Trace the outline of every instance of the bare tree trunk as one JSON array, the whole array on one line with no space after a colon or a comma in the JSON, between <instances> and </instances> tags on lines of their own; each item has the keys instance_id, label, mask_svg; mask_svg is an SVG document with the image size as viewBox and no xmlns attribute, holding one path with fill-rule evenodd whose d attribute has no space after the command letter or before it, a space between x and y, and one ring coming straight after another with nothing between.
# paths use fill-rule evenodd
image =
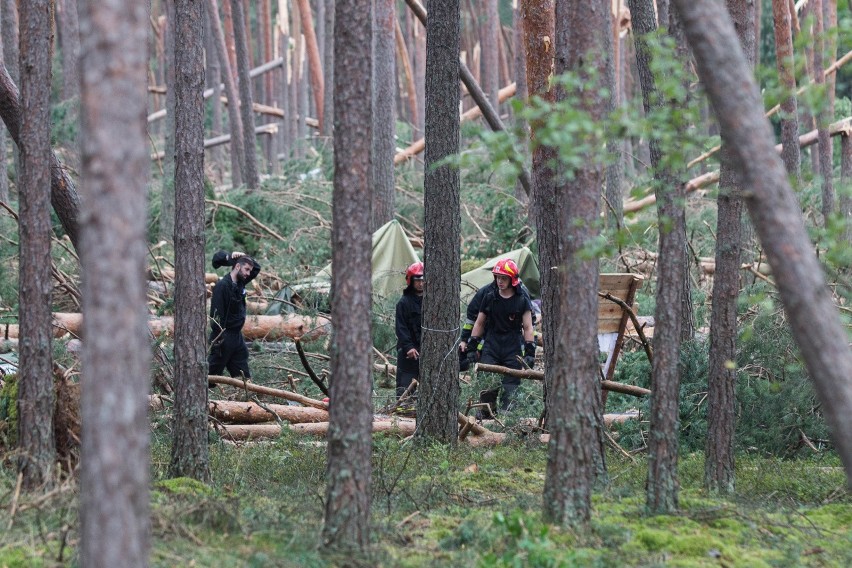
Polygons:
<instances>
[{"instance_id":1,"label":"bare tree trunk","mask_svg":"<svg viewBox=\"0 0 852 568\"><path fill-rule=\"evenodd\" d=\"M60 20L63 81L63 99L67 100L78 96L80 80L79 73L79 62L80 44L77 0L58 0Z\"/></svg>"},{"instance_id":2,"label":"bare tree trunk","mask_svg":"<svg viewBox=\"0 0 852 568\"><path fill-rule=\"evenodd\" d=\"M54 484L53 471L56 455L53 433L54 394L52 362L51 295L52 284L50 268L52 263L50 251L51 233L49 187L50 169L50 104L52 27L51 22L51 4L49 0L33 0L23 3L20 10L22 87L21 164L19 218L19 310L21 341L19 345L20 363L18 377L18 440L21 453L17 470L23 477L23 487L28 490L49 489Z\"/></svg>"},{"instance_id":3,"label":"bare tree trunk","mask_svg":"<svg viewBox=\"0 0 852 568\"><path fill-rule=\"evenodd\" d=\"M408 121L412 128L412 131L417 128L418 118L420 114L417 100L416 89L414 78L414 73L411 66L411 60L403 33L398 21L399 20L395 20L394 27L397 59L401 64L403 68L404 86L402 89L407 100L407 105ZM401 91L400 96L404 95Z\"/></svg>"},{"instance_id":4,"label":"bare tree trunk","mask_svg":"<svg viewBox=\"0 0 852 568\"><path fill-rule=\"evenodd\" d=\"M720 162L720 189L717 201L717 219L715 265L716 269L713 281L710 335L707 414L708 428L705 455L704 486L712 492L733 493L735 485L734 455L736 366L730 364L736 360L737 318L737 302L740 286L740 261L742 214L742 189L731 162L724 139ZM727 8L738 32L740 46L752 66L755 49L754 25L748 25L755 19L753 3L749 0L727 0Z\"/></svg>"},{"instance_id":5,"label":"bare tree trunk","mask_svg":"<svg viewBox=\"0 0 852 568\"><path fill-rule=\"evenodd\" d=\"M425 72L426 64L426 32L425 25L416 18L414 18L412 24L414 32L414 56L415 82L417 98L417 107L422 111L418 114L417 131L420 136L423 136L425 132L425 90L426 76Z\"/></svg>"},{"instance_id":6,"label":"bare tree trunk","mask_svg":"<svg viewBox=\"0 0 852 568\"><path fill-rule=\"evenodd\" d=\"M293 110L290 105L290 77L292 69L291 62L289 23L289 18L286 0L279 0L278 25L278 37L279 53L283 60L280 78L280 92L281 106L284 115L279 128L281 143L281 151L285 159L289 159L293 143L290 126L294 121L292 116Z\"/></svg>"},{"instance_id":7,"label":"bare tree trunk","mask_svg":"<svg viewBox=\"0 0 852 568\"><path fill-rule=\"evenodd\" d=\"M795 178L797 186L801 186L801 161L798 134L799 129L796 90L796 86L790 10L788 0L772 0L775 36L776 62L780 82L786 94L781 104L782 111L781 122L782 158L788 173Z\"/></svg>"},{"instance_id":8,"label":"bare tree trunk","mask_svg":"<svg viewBox=\"0 0 852 568\"><path fill-rule=\"evenodd\" d=\"M523 25L521 11L517 6L517 0L513 0L513 41L514 45L513 52L513 79L516 84L516 99L526 103L529 95L527 83L526 52L523 34ZM529 144L530 130L529 125L525 119L516 114L514 115L516 127L522 133L519 149L526 164L530 162L530 149ZM531 196L527 194L519 180L515 184L514 195L519 202L526 205L530 202ZM531 177L535 177L534 171ZM532 186L535 187L535 181Z\"/></svg>"},{"instance_id":9,"label":"bare tree trunk","mask_svg":"<svg viewBox=\"0 0 852 568\"><path fill-rule=\"evenodd\" d=\"M844 224L843 241L848 244L852 244L852 136L848 135L841 135L841 180L845 187L845 191L840 194L839 203L839 211Z\"/></svg>"},{"instance_id":10,"label":"bare tree trunk","mask_svg":"<svg viewBox=\"0 0 852 568\"><path fill-rule=\"evenodd\" d=\"M221 68L215 45L217 38L213 32L209 18L203 15L205 28L204 47L206 68L206 86L213 89L211 104L211 124L210 133L212 138L223 133L221 91L222 77ZM210 152L210 158L212 163L216 181L221 181L221 175L223 171L222 156L222 150L214 147ZM207 13L207 8L202 12Z\"/></svg>"},{"instance_id":11,"label":"bare tree trunk","mask_svg":"<svg viewBox=\"0 0 852 568\"><path fill-rule=\"evenodd\" d=\"M204 481L210 480L207 434L207 369L205 260L204 169L203 135L204 131L204 110L203 23L204 7L201 2L179 2L176 9L175 29L181 39L181 49L176 51L175 70L176 175L175 180L176 201L175 250L175 355L174 376L175 402L173 410L172 444L169 474L173 477L190 477Z\"/></svg>"},{"instance_id":12,"label":"bare tree trunk","mask_svg":"<svg viewBox=\"0 0 852 568\"><path fill-rule=\"evenodd\" d=\"M819 161L819 170L822 180L822 200L821 207L824 226L828 226L830 216L835 212L835 192L833 184L832 144L828 129L831 118L825 105L817 114L818 145ZM814 77L817 88L826 84L824 73L824 52L825 38L823 20L822 0L810 0L811 8L814 15Z\"/></svg>"},{"instance_id":13,"label":"bare tree trunk","mask_svg":"<svg viewBox=\"0 0 852 568\"><path fill-rule=\"evenodd\" d=\"M482 89L494 109L499 112L499 102L497 93L499 89L499 58L498 45L499 21L498 0L481 0L482 4L480 43L481 47L480 72Z\"/></svg>"},{"instance_id":14,"label":"bare tree trunk","mask_svg":"<svg viewBox=\"0 0 852 568\"><path fill-rule=\"evenodd\" d=\"M720 5L706 0L675 0L684 22L686 33L697 62L698 74L712 103L721 128L730 144L731 154L744 186L750 188L746 201L750 215L768 258L793 334L814 384L836 448L845 466L848 481L852 483L852 422L848 418L852 412L852 355L848 343L847 334L841 323L804 225L799 205L790 186L782 163L775 150L771 127L765 118L760 94L742 54L730 48L737 40L732 26ZM729 89L732 84L744 86L739 89Z\"/></svg>"},{"instance_id":15,"label":"bare tree trunk","mask_svg":"<svg viewBox=\"0 0 852 568\"><path fill-rule=\"evenodd\" d=\"M0 127L0 202L9 203L9 179L7 173L7 154L6 150L7 144L6 127ZM5 50L3 45L3 28L2 24L3 18L3 11L6 9L2 2L0 2L0 62L2 62Z\"/></svg>"},{"instance_id":16,"label":"bare tree trunk","mask_svg":"<svg viewBox=\"0 0 852 568\"><path fill-rule=\"evenodd\" d=\"M375 0L374 4L372 50L373 64L372 77L373 85L372 92L373 102L372 125L371 184L373 191L371 232L393 219L395 209L395 187L393 158L395 153L395 123L396 119L394 105L396 78L396 71L394 57L394 27L395 17L394 0Z\"/></svg>"},{"instance_id":17,"label":"bare tree trunk","mask_svg":"<svg viewBox=\"0 0 852 568\"><path fill-rule=\"evenodd\" d=\"M297 0L299 4L299 15L301 19L301 26L304 39L311 84L318 121L322 130L323 118L323 108L324 88L322 70L322 65L319 53L310 7L308 0Z\"/></svg>"},{"instance_id":18,"label":"bare tree trunk","mask_svg":"<svg viewBox=\"0 0 852 568\"><path fill-rule=\"evenodd\" d=\"M240 105L245 155L245 167L242 173L247 189L251 191L259 187L259 176L257 164L254 124L252 87L250 74L249 47L245 30L245 17L243 7L243 0L229 0L232 8L231 13L233 19L235 44L237 57L237 75L239 79Z\"/></svg>"},{"instance_id":19,"label":"bare tree trunk","mask_svg":"<svg viewBox=\"0 0 852 568\"><path fill-rule=\"evenodd\" d=\"M300 103L301 84L304 79L302 72L303 46L298 4L294 2L291 6L292 28L292 37L296 47L292 52L292 62L290 98L291 115L293 119L291 123L291 138L293 142L294 158L303 158L305 153L305 146L306 142L304 138L305 125L305 115Z\"/></svg>"},{"instance_id":20,"label":"bare tree trunk","mask_svg":"<svg viewBox=\"0 0 852 568\"><path fill-rule=\"evenodd\" d=\"M150 346L148 337L145 280L147 185L150 170L145 115L148 12L145 2L129 3L122 0L85 0L80 3L82 58L81 99L84 209L81 216L82 237L83 309L86 317L83 362L85 387L82 391L82 441L80 507L80 566L147 566L150 546L149 484L150 465L148 403L150 384Z\"/></svg>"},{"instance_id":21,"label":"bare tree trunk","mask_svg":"<svg viewBox=\"0 0 852 568\"><path fill-rule=\"evenodd\" d=\"M175 0L164 0L166 15L165 48L166 109L164 144L163 176L161 190L161 199L159 233L159 238L169 241L173 240L175 217L175 195L174 190L175 156L175 56L176 42L174 21L175 17Z\"/></svg>"},{"instance_id":22,"label":"bare tree trunk","mask_svg":"<svg viewBox=\"0 0 852 568\"><path fill-rule=\"evenodd\" d=\"M271 14L270 0L260 0L260 16L258 19L258 24L260 28L261 44L263 54L262 63L267 63L273 60L273 43L272 36L273 24ZM263 102L268 105L273 105L273 73L268 73L263 76L264 92Z\"/></svg>"},{"instance_id":23,"label":"bare tree trunk","mask_svg":"<svg viewBox=\"0 0 852 568\"><path fill-rule=\"evenodd\" d=\"M598 285L598 258L587 258L582 252L598 235L596 222L600 214L600 187L604 184L605 168L597 149L603 140L590 142L591 149L569 182L556 188L556 193L565 197L566 205L563 211L562 226L566 227L565 246L557 264L561 300L553 388L548 394L550 439L543 495L545 518L558 524L576 527L587 526L591 516L591 496L596 481L605 479L603 423L597 337ZM555 12L555 74L576 73L587 88L596 94L605 88L608 52L606 46L610 41L610 0L573 0L557 2ZM610 102L598 96L583 96L580 110L590 121L599 122L604 119ZM556 97L564 96L558 87Z\"/></svg>"},{"instance_id":24,"label":"bare tree trunk","mask_svg":"<svg viewBox=\"0 0 852 568\"><path fill-rule=\"evenodd\" d=\"M213 32L217 56L222 72L222 76L226 94L229 103L227 106L231 139L232 186L236 187L242 184L242 173L245 169L244 163L246 154L244 145L242 120L240 116L237 91L234 72L227 56L227 47L224 32L220 23L217 4L217 0L208 0L206 13ZM223 5L227 4L229 0L224 0ZM252 131L252 141L255 135Z\"/></svg>"},{"instance_id":25,"label":"bare tree trunk","mask_svg":"<svg viewBox=\"0 0 852 568\"><path fill-rule=\"evenodd\" d=\"M532 122L530 126L530 144L532 148L532 175L534 191L530 194L532 217L535 221L539 247L539 267L556 267L562 255L564 229L561 224L563 217L561 210L565 203L556 189L554 163L557 158L556 148L543 145L539 140L539 131L546 125L542 122ZM530 97L537 96L549 101L554 100L549 85L553 64L554 0L531 0L521 2L519 9L523 30L527 83ZM555 355L558 334L557 325L560 320L560 292L557 271L549 269L541 270L541 286L542 310L550 316L542 321L542 329L545 377L544 384L545 412L549 415L550 397L554 384L556 365Z\"/></svg>"},{"instance_id":26,"label":"bare tree trunk","mask_svg":"<svg viewBox=\"0 0 852 568\"><path fill-rule=\"evenodd\" d=\"M606 143L610 156L606 168L605 197L604 210L608 227L612 230L619 230L623 223L623 192L624 164L622 159L623 141L619 138L609 138ZM606 86L610 94L608 109L609 113L614 113L621 104L617 73L618 53L618 21L609 9L608 14L608 21L609 25L606 36L607 41L603 43L602 47L607 50Z\"/></svg>"},{"instance_id":27,"label":"bare tree trunk","mask_svg":"<svg viewBox=\"0 0 852 568\"><path fill-rule=\"evenodd\" d=\"M18 0L0 0L2 4L2 22L0 22L0 33L2 33L4 60L5 65L11 78L11 82L16 85L20 84L19 65L19 33ZM17 182L20 175L20 152L17 143L13 148L14 178ZM7 122L7 127L13 139L16 138L4 116L4 122Z\"/></svg>"},{"instance_id":28,"label":"bare tree trunk","mask_svg":"<svg viewBox=\"0 0 852 568\"><path fill-rule=\"evenodd\" d=\"M369 185L371 126L371 0L366 0L337 1L335 21L347 23L335 32L335 96L334 178L332 246L333 252L332 286L335 291L332 302L332 318L335 323L331 353L330 418L328 437L327 486L323 540L334 548L366 551L370 543L371 432L373 410L371 400L372 352L371 333L371 279L362 267L370 267L372 244L369 230L371 191ZM356 272L364 277L351 278Z\"/></svg>"},{"instance_id":29,"label":"bare tree trunk","mask_svg":"<svg viewBox=\"0 0 852 568\"><path fill-rule=\"evenodd\" d=\"M423 298L423 327L419 393L417 404L418 428L416 436L419 441L434 440L444 444L455 444L458 436L457 400L459 395L457 346L458 326L458 306L460 290L460 176L457 168L441 161L456 154L459 148L459 57L460 25L458 0L435 2L426 24L425 134L426 138L424 184L425 233L434 236L426 241L424 251L425 276L429 291Z\"/></svg>"},{"instance_id":30,"label":"bare tree trunk","mask_svg":"<svg viewBox=\"0 0 852 568\"><path fill-rule=\"evenodd\" d=\"M334 0L319 0L325 3L325 32L323 37L324 43L323 63L324 75L324 85L330 86L334 85L334 55L335 5ZM331 137L333 133L333 125L334 107L333 105L334 97L324 93L323 102L323 116L329 118L321 123L321 135L325 137Z\"/></svg>"}]
</instances>

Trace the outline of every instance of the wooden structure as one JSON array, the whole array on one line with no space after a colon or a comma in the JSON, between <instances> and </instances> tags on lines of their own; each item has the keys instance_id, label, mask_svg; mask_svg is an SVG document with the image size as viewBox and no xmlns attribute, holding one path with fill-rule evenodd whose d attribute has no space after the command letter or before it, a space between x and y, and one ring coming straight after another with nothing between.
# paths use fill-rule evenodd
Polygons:
<instances>
[{"instance_id":1,"label":"wooden structure","mask_svg":"<svg viewBox=\"0 0 852 568\"><path fill-rule=\"evenodd\" d=\"M623 346L625 334L630 317L625 307L607 296L620 300L628 307L632 309L636 293L644 280L643 276L627 273L606 273L599 276L598 329L598 340L601 351L607 354L607 358L602 367L602 375L605 380L611 381L614 375L615 366Z\"/></svg>"}]
</instances>

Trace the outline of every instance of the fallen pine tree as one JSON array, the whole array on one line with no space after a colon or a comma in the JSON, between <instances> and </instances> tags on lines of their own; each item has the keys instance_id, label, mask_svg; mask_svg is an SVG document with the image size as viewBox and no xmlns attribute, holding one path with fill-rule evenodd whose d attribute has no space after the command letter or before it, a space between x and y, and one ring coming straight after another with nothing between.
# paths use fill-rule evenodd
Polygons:
<instances>
[{"instance_id":1,"label":"fallen pine tree","mask_svg":"<svg viewBox=\"0 0 852 568\"><path fill-rule=\"evenodd\" d=\"M544 380L544 372L531 369L524 369L518 370L496 365L480 363L476 365L476 371L481 371L504 374L524 379L537 380ZM612 381L603 380L601 383L602 389L638 397L647 396L651 394L651 390L640 387Z\"/></svg>"},{"instance_id":2,"label":"fallen pine tree","mask_svg":"<svg viewBox=\"0 0 852 568\"><path fill-rule=\"evenodd\" d=\"M311 407L274 404L260 404L253 402L247 402L216 400L210 400L208 406L210 415L219 421L241 424L254 424L268 422L278 419L294 424L328 422L329 418L327 410Z\"/></svg>"},{"instance_id":3,"label":"fallen pine tree","mask_svg":"<svg viewBox=\"0 0 852 568\"><path fill-rule=\"evenodd\" d=\"M212 383L230 385L248 391L280 398L291 401L322 410L328 410L328 403L301 395L295 392L272 388L235 378L215 375L208 375L208 382Z\"/></svg>"}]
</instances>

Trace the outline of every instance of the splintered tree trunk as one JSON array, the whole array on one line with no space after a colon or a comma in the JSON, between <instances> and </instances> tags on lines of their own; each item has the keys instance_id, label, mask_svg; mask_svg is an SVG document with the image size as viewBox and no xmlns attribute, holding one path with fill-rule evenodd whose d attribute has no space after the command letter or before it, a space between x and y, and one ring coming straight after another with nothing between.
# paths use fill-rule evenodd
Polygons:
<instances>
[{"instance_id":1,"label":"splintered tree trunk","mask_svg":"<svg viewBox=\"0 0 852 568\"><path fill-rule=\"evenodd\" d=\"M548 425L551 434L543 496L545 518L562 525L583 527L588 524L591 514L591 496L596 480L605 478L603 423L597 337L598 287L598 259L582 253L598 235L596 222L600 213L600 189L604 181L605 170L602 156L596 150L604 141L590 141L590 152L583 161L584 167L574 171L573 179L555 190L568 203L563 211L562 226L566 227L565 246L559 258L558 280L561 291L560 321L572 325L558 325L553 388L548 394L550 406ZM610 32L610 0L574 0L557 3L555 13L555 74L573 72L582 80L587 92L600 93L606 85L607 45ZM598 95L582 96L580 109L590 121L599 122L604 119L609 102ZM560 88L555 96L563 96Z\"/></svg>"},{"instance_id":2,"label":"splintered tree trunk","mask_svg":"<svg viewBox=\"0 0 852 568\"><path fill-rule=\"evenodd\" d=\"M798 137L799 130L794 57L792 38L790 9L788 0L772 0L775 36L776 62L780 82L786 94L781 104L782 113L780 118L781 126L782 156L787 172L796 179L797 186L801 185L801 178L800 151Z\"/></svg>"},{"instance_id":3,"label":"splintered tree trunk","mask_svg":"<svg viewBox=\"0 0 852 568\"><path fill-rule=\"evenodd\" d=\"M334 292L332 303L332 318L335 323L331 347L330 422L328 432L327 490L323 534L323 540L335 549L367 551L370 541L371 432L373 410L371 400L372 351L371 336L371 281L369 273L371 254L369 169L371 130L371 0L338 0L335 21L347 23L336 31L334 48L335 74L334 96L335 100L334 172L332 248L332 285ZM362 278L351 278L355 274L362 274Z\"/></svg>"},{"instance_id":4,"label":"splintered tree trunk","mask_svg":"<svg viewBox=\"0 0 852 568\"><path fill-rule=\"evenodd\" d=\"M87 332L83 346L82 439L80 506L80 566L147 566L150 543L149 484L150 460L148 410L150 383L150 346L148 337L145 281L147 185L150 168L146 127L147 3L119 0L85 0L80 3L82 60L81 106L84 207L81 220L83 290Z\"/></svg>"},{"instance_id":5,"label":"splintered tree trunk","mask_svg":"<svg viewBox=\"0 0 852 568\"><path fill-rule=\"evenodd\" d=\"M49 0L32 0L22 4L20 13L21 37L21 68L23 119L20 133L21 145L21 162L19 218L19 295L21 340L19 344L20 363L18 377L18 435L20 454L18 470L23 477L23 487L28 490L49 489L53 484L53 469L56 459L53 431L54 395L52 361L51 298L51 258L50 251L51 233L49 188L50 172L50 103L52 29L50 19L51 9Z\"/></svg>"},{"instance_id":6,"label":"splintered tree trunk","mask_svg":"<svg viewBox=\"0 0 852 568\"><path fill-rule=\"evenodd\" d=\"M707 0L675 0L685 26L685 31L697 63L698 74L712 103L721 128L729 142L732 158L744 186L750 188L745 202L771 267L793 334L814 384L836 448L845 466L848 482L852 483L852 390L852 352L848 344L848 335L840 320L806 230L799 205L791 188L783 165L775 150L771 126L765 118L760 94L744 57L739 51L729 49L738 41L732 26L720 4ZM734 84L743 88L729 89Z\"/></svg>"},{"instance_id":7,"label":"splintered tree trunk","mask_svg":"<svg viewBox=\"0 0 852 568\"><path fill-rule=\"evenodd\" d=\"M532 206L532 216L535 220L539 247L539 266L546 267L557 266L562 244L561 210L565 200L560 198L556 191L555 174L553 166L557 156L556 148L540 144L538 131L546 125L533 121L530 125L532 153L532 174L534 191L531 196ZM552 101L553 94L548 87L553 64L554 10L554 0L530 0L520 3L520 17L522 21L526 59L526 73L529 95ZM545 377L544 384L545 412L549 414L549 395L553 388L556 365L555 360L557 331L556 327L559 320L560 299L557 273L553 270L541 270L542 311L550 315L542 321L542 329Z\"/></svg>"},{"instance_id":8,"label":"splintered tree trunk","mask_svg":"<svg viewBox=\"0 0 852 568\"><path fill-rule=\"evenodd\" d=\"M204 173L204 151L203 147L204 105L203 27L204 5L200 2L179 2L176 10L175 29L181 40L181 49L176 52L175 69L176 176L175 181L176 200L175 253L175 341L173 434L169 474L173 477L190 477L204 481L210 480L207 434L207 380L205 256Z\"/></svg>"},{"instance_id":9,"label":"splintered tree trunk","mask_svg":"<svg viewBox=\"0 0 852 568\"><path fill-rule=\"evenodd\" d=\"M239 79L240 103L245 156L243 175L244 181L249 191L259 188L259 177L256 153L256 145L254 125L252 87L250 75L249 48L247 41L243 0L229 0L232 9L232 13L237 61L237 75Z\"/></svg>"},{"instance_id":10,"label":"splintered tree trunk","mask_svg":"<svg viewBox=\"0 0 852 568\"><path fill-rule=\"evenodd\" d=\"M80 79L79 72L79 54L80 48L79 33L78 10L76 0L58 0L61 35L62 64L63 82L63 99L67 100L78 96Z\"/></svg>"},{"instance_id":11,"label":"splintered tree trunk","mask_svg":"<svg viewBox=\"0 0 852 568\"><path fill-rule=\"evenodd\" d=\"M707 419L708 427L705 456L704 484L709 490L724 493L733 493L735 484L734 471L735 395L736 376L737 301L740 287L741 240L742 188L734 172L724 138L720 162L720 189L717 201L717 231L710 328ZM738 33L741 50L751 59L754 54L754 26L748 24L755 18L751 0L727 0L727 6Z\"/></svg>"},{"instance_id":12,"label":"splintered tree trunk","mask_svg":"<svg viewBox=\"0 0 852 568\"><path fill-rule=\"evenodd\" d=\"M457 168L442 161L459 152L459 55L460 25L458 0L436 1L426 22L426 105L425 109L426 139L424 185L425 233L429 235L424 248L425 277L429 292L423 297L420 379L417 411L419 426L416 435L420 442L433 440L446 444L455 444L458 436L458 420L457 403L459 392L456 338L458 334L458 306L460 290L460 176Z\"/></svg>"},{"instance_id":13,"label":"splintered tree trunk","mask_svg":"<svg viewBox=\"0 0 852 568\"><path fill-rule=\"evenodd\" d=\"M216 0L207 0L207 15L214 38L217 58L219 62L226 94L229 103L227 106L231 136L232 185L237 188L242 182L242 173L245 169L244 161L246 156L243 137L242 121L239 111L239 99L237 92L234 72L227 54L227 47L224 32L219 20L219 14ZM224 0L224 4L228 4L228 0Z\"/></svg>"},{"instance_id":14,"label":"splintered tree trunk","mask_svg":"<svg viewBox=\"0 0 852 568\"><path fill-rule=\"evenodd\" d=\"M395 114L396 72L394 58L394 25L395 19L394 0L376 0L374 7L373 34L373 93L371 183L373 190L373 199L371 232L393 219L395 208L394 195L395 191L393 158L395 151Z\"/></svg>"}]
</instances>

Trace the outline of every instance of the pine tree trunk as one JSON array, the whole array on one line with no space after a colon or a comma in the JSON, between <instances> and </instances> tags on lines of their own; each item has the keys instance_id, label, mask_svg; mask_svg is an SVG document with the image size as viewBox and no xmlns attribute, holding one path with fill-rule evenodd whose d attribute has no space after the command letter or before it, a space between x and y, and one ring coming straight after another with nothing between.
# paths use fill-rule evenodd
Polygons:
<instances>
[{"instance_id":1,"label":"pine tree trunk","mask_svg":"<svg viewBox=\"0 0 852 568\"><path fill-rule=\"evenodd\" d=\"M395 111L396 73L394 53L394 27L395 17L394 0L376 0L374 4L372 50L373 63L372 78L373 83L372 94L373 98L372 135L371 184L373 191L371 233L392 219L395 211L395 187L393 158L395 151Z\"/></svg>"},{"instance_id":2,"label":"pine tree trunk","mask_svg":"<svg viewBox=\"0 0 852 568\"><path fill-rule=\"evenodd\" d=\"M433 11L426 20L425 102L426 146L424 173L424 232L434 236L426 241L424 251L425 276L429 291L423 298L423 328L418 405L417 411L419 424L416 436L420 442L432 440L445 444L455 444L458 436L457 400L459 395L457 346L458 326L458 300L460 292L460 200L460 177L457 167L438 163L459 152L459 55L460 25L458 0L434 3Z\"/></svg>"},{"instance_id":3,"label":"pine tree trunk","mask_svg":"<svg viewBox=\"0 0 852 568\"><path fill-rule=\"evenodd\" d=\"M205 259L204 163L203 137L204 127L203 4L199 2L180 2L176 9L175 29L181 40L181 48L176 52L175 71L176 176L175 181L176 202L175 251L175 339L173 435L169 473L171 477L189 477L204 481L210 480L207 434L207 369Z\"/></svg>"},{"instance_id":4,"label":"pine tree trunk","mask_svg":"<svg viewBox=\"0 0 852 568\"><path fill-rule=\"evenodd\" d=\"M80 81L79 70L80 41L79 34L78 10L76 0L58 0L61 35L63 86L62 96L65 101L79 96L79 85Z\"/></svg>"},{"instance_id":5,"label":"pine tree trunk","mask_svg":"<svg viewBox=\"0 0 852 568\"><path fill-rule=\"evenodd\" d=\"M81 107L83 168L82 255L82 271L87 275L83 290L87 333L83 347L82 434L79 565L84 566L147 566L150 546L149 481L150 469L148 402L151 351L147 327L145 272L147 254L146 191L150 169L145 119L148 12L147 3L128 3L122 0L87 0L80 3L82 59Z\"/></svg>"},{"instance_id":6,"label":"pine tree trunk","mask_svg":"<svg viewBox=\"0 0 852 568\"><path fill-rule=\"evenodd\" d=\"M175 0L165 0L164 5L166 12L165 45L166 112L165 121L163 174L161 192L159 238L171 242L174 236L175 220L175 190L174 186L175 166L175 51L176 47L175 30Z\"/></svg>"},{"instance_id":7,"label":"pine tree trunk","mask_svg":"<svg viewBox=\"0 0 852 568\"><path fill-rule=\"evenodd\" d=\"M822 197L821 208L823 219L823 226L828 227L830 217L835 212L835 192L833 183L832 142L827 128L832 118L827 109L824 105L817 115L819 171L821 177ZM809 0L814 18L814 71L814 79L818 89L826 84L824 73L824 50L825 42L822 5L824 0Z\"/></svg>"},{"instance_id":8,"label":"pine tree trunk","mask_svg":"<svg viewBox=\"0 0 852 568\"><path fill-rule=\"evenodd\" d=\"M481 0L482 5L480 34L481 44L480 74L482 89L495 111L499 109L499 102L497 96L499 88L499 60L498 43L499 23L498 0Z\"/></svg>"},{"instance_id":9,"label":"pine tree trunk","mask_svg":"<svg viewBox=\"0 0 852 568\"><path fill-rule=\"evenodd\" d=\"M207 87L213 89L211 104L211 121L210 136L214 137L223 133L221 90L222 79L221 68L215 45L216 38L211 27L209 18L204 15L205 35L205 44L204 48L206 68L206 78L205 83ZM214 177L214 182L221 182L221 175L223 170L222 157L222 150L214 147L210 152L210 161L213 165ZM208 12L205 7L204 13Z\"/></svg>"},{"instance_id":10,"label":"pine tree trunk","mask_svg":"<svg viewBox=\"0 0 852 568\"><path fill-rule=\"evenodd\" d=\"M320 129L322 129L323 119L323 108L324 88L322 72L322 64L320 56L309 3L308 0L296 0L299 4L299 13L307 58L307 64L310 75L310 83L312 92L314 96L314 104L316 108L317 118L320 124Z\"/></svg>"},{"instance_id":11,"label":"pine tree trunk","mask_svg":"<svg viewBox=\"0 0 852 568\"><path fill-rule=\"evenodd\" d=\"M236 49L237 63L237 73L240 96L240 111L242 123L245 158L245 167L242 173L248 192L259 188L259 175L257 163L256 141L254 130L254 123L252 85L250 74L249 47L246 32L245 14L243 8L243 0L229 0L231 5L231 12L234 28L234 44Z\"/></svg>"},{"instance_id":12,"label":"pine tree trunk","mask_svg":"<svg viewBox=\"0 0 852 568\"><path fill-rule=\"evenodd\" d=\"M334 84L334 60L335 0L318 0L325 3L325 21L323 41L324 45L323 55L324 85L328 85L330 89ZM334 97L327 93L323 96L323 116L328 118L322 122L320 132L322 136L330 138L333 135Z\"/></svg>"},{"instance_id":13,"label":"pine tree trunk","mask_svg":"<svg viewBox=\"0 0 852 568\"><path fill-rule=\"evenodd\" d=\"M799 129L796 90L790 9L788 0L772 0L775 36L776 62L780 83L786 94L781 104L782 114L780 120L781 125L782 157L787 171L796 181L797 186L801 186L801 162L798 134Z\"/></svg>"}]
</instances>

